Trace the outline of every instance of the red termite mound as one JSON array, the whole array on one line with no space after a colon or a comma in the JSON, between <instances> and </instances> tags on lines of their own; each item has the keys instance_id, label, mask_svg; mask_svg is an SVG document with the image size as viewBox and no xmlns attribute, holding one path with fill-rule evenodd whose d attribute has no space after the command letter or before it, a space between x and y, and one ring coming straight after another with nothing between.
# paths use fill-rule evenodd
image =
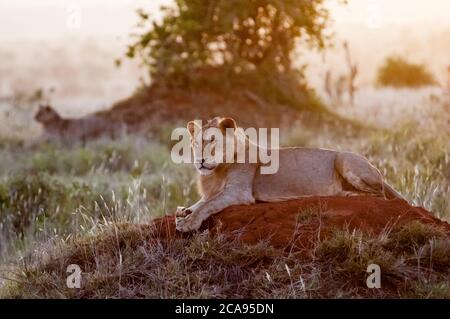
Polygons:
<instances>
[{"instance_id":1,"label":"red termite mound","mask_svg":"<svg viewBox=\"0 0 450 319\"><path fill-rule=\"evenodd\" d=\"M416 221L426 224L431 224L441 228L450 234L450 224L439 220L423 208L410 206L406 201L397 199L393 200L386 200L381 198L364 196L356 197L310 197L297 200L275 203L259 203L249 206L243 205L231 206L206 220L202 226L201 230L209 229L213 233L219 233L238 239L247 244L254 244L262 240L266 241L274 247L282 249L295 250L301 250L311 248L318 239L323 239L334 230L347 228L351 231L355 229L368 233L375 234ZM174 215L153 220L159 239L183 237L189 236L189 234L181 234L175 230Z\"/></svg>"}]
</instances>

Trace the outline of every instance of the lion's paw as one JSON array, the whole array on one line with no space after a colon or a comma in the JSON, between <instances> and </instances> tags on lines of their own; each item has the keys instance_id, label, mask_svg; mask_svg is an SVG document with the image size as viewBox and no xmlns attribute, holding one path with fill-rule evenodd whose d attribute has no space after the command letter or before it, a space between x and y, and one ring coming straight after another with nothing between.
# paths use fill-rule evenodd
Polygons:
<instances>
[{"instance_id":1,"label":"lion's paw","mask_svg":"<svg viewBox=\"0 0 450 319\"><path fill-rule=\"evenodd\" d=\"M176 220L176 229L181 232L189 232L197 230L201 227L203 220L199 218L194 214L190 214L185 217L177 217Z\"/></svg>"},{"instance_id":2,"label":"lion's paw","mask_svg":"<svg viewBox=\"0 0 450 319\"><path fill-rule=\"evenodd\" d=\"M176 217L185 217L191 214L192 213L190 209L185 207L178 206L176 211L175 214Z\"/></svg>"}]
</instances>

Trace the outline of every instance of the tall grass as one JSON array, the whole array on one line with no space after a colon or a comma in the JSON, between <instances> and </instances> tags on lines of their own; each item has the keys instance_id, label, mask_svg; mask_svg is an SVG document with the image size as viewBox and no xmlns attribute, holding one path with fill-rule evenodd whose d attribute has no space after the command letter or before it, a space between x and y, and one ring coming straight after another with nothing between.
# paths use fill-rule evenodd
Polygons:
<instances>
[{"instance_id":1,"label":"tall grass","mask_svg":"<svg viewBox=\"0 0 450 319\"><path fill-rule=\"evenodd\" d=\"M137 222L145 222L174 210L177 206L196 200L196 193L192 167L180 165L174 165L170 159L168 149L164 146L146 141L142 138L131 137L118 141L103 140L89 143L85 146L80 144L70 145L40 142L28 143L9 143L0 151L6 160L1 162L0 192L0 261L11 260L22 251L27 251L29 244L45 241L56 236L63 237L81 233L102 220L116 220L123 218Z\"/></svg>"}]
</instances>

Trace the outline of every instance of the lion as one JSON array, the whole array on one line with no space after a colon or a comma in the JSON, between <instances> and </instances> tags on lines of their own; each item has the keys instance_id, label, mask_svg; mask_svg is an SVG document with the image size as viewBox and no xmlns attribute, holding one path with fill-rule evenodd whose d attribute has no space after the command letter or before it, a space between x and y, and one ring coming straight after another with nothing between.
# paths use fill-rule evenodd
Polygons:
<instances>
[{"instance_id":1,"label":"lion","mask_svg":"<svg viewBox=\"0 0 450 319\"><path fill-rule=\"evenodd\" d=\"M113 125L106 120L94 115L87 118L77 119L67 119L62 117L58 112L48 105L39 105L39 108L34 117L36 121L42 124L44 132L44 138L48 140L50 139L77 140L85 141L88 139L96 138L107 135L114 139L119 133L119 128Z\"/></svg>"},{"instance_id":2,"label":"lion","mask_svg":"<svg viewBox=\"0 0 450 319\"><path fill-rule=\"evenodd\" d=\"M246 161L242 163L221 161L217 161L212 157L206 158L205 149L209 147L214 149L216 141L205 135L208 129L213 128L217 129L227 138L226 132L231 129L233 133L232 138L234 144L245 143L244 147L247 151L251 143L248 138L239 138L235 119L216 117L201 127L196 127L196 121L191 121L187 124L194 156L194 164L199 174L198 187L201 198L198 202L187 208L178 206L176 213L176 229L181 232L197 231L208 217L232 205L248 205L258 202L278 202L310 196L349 196L363 194L375 196L382 196L387 199L405 198L384 181L380 172L365 158L355 153L302 147L282 148L278 149L279 155L279 167L277 172L273 174L261 174L259 169L263 164L259 161L252 163Z\"/></svg>"}]
</instances>

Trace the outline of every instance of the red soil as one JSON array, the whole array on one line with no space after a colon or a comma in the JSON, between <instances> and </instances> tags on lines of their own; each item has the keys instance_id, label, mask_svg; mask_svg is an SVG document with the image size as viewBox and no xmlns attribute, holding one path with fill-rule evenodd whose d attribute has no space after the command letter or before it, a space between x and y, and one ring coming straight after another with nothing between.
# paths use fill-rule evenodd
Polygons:
<instances>
[{"instance_id":1,"label":"red soil","mask_svg":"<svg viewBox=\"0 0 450 319\"><path fill-rule=\"evenodd\" d=\"M339 228L358 229L368 233L378 234L385 229L396 227L415 221L435 225L444 229L450 234L450 224L439 220L423 208L410 206L405 200L385 200L381 198L362 196L356 197L312 197L291 201L275 203L259 203L249 206L244 205L232 206L206 220L202 226L202 230L208 229L214 233L220 232L233 238L238 238L247 244L254 244L261 240L268 240L271 245L279 249L298 250L310 248L318 238L324 238L332 231ZM167 216L155 220L154 223L160 238L171 238L189 236L189 234L181 234L175 230L174 216Z\"/></svg>"}]
</instances>

